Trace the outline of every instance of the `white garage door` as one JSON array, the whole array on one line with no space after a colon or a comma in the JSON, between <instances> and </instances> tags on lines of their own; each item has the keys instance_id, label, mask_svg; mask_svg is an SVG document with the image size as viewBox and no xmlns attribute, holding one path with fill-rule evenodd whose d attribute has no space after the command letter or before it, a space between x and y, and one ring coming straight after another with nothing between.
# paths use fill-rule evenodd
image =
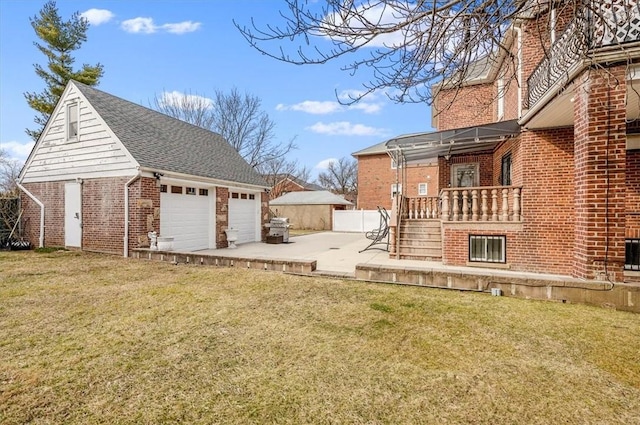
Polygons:
<instances>
[{"instance_id":1,"label":"white garage door","mask_svg":"<svg viewBox=\"0 0 640 425\"><path fill-rule=\"evenodd\" d=\"M162 189L167 191L161 193L160 204L160 236L174 236L173 249L177 251L189 251L213 248L213 227L212 222L214 197L209 190L194 187L163 185Z\"/></svg>"},{"instance_id":2,"label":"white garage door","mask_svg":"<svg viewBox=\"0 0 640 425\"><path fill-rule=\"evenodd\" d=\"M260 241L261 237L260 232L259 197L257 194L244 193L231 190L229 197L229 224L231 228L238 229L238 243L253 242Z\"/></svg>"}]
</instances>

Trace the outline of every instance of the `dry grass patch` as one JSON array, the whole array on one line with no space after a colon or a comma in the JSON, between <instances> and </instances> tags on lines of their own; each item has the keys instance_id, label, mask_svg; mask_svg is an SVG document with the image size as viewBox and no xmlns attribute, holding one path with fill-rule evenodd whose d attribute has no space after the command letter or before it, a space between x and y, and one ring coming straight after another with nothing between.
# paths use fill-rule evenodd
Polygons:
<instances>
[{"instance_id":1,"label":"dry grass patch","mask_svg":"<svg viewBox=\"0 0 640 425\"><path fill-rule=\"evenodd\" d=\"M0 423L8 423L369 423L538 423L543 424L640 423L640 315L584 306L528 301L477 294L311 278L256 271L164 264L73 252L35 253L0 253Z\"/></svg>"}]
</instances>

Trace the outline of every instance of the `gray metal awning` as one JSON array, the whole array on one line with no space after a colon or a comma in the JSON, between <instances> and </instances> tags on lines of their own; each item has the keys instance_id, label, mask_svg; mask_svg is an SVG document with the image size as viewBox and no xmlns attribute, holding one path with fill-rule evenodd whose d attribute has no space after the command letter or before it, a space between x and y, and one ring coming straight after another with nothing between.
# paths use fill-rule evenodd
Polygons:
<instances>
[{"instance_id":1,"label":"gray metal awning","mask_svg":"<svg viewBox=\"0 0 640 425\"><path fill-rule=\"evenodd\" d=\"M400 136L386 141L387 152L397 161L398 159L408 163L441 156L471 153L492 149L501 141L520 133L520 126L516 120L511 120L484 125L427 133L418 133Z\"/></svg>"}]
</instances>

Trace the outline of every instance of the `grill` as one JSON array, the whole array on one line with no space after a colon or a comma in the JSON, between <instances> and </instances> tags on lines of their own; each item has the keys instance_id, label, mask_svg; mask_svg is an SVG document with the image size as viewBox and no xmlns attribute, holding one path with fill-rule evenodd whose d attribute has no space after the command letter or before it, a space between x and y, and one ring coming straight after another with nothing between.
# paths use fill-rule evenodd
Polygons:
<instances>
[{"instance_id":1,"label":"grill","mask_svg":"<svg viewBox=\"0 0 640 425\"><path fill-rule=\"evenodd\" d=\"M274 243L278 243L282 242L287 243L289 242L289 219L285 217L274 217L265 225L269 230L269 234L267 238L267 242Z\"/></svg>"}]
</instances>

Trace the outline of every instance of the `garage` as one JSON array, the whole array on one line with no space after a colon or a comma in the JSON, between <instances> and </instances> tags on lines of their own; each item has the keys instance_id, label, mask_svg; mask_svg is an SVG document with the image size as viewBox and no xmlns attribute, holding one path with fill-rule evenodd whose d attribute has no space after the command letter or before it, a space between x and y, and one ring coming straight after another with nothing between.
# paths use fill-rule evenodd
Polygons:
<instances>
[{"instance_id":1,"label":"garage","mask_svg":"<svg viewBox=\"0 0 640 425\"><path fill-rule=\"evenodd\" d=\"M259 196L254 193L248 193L231 190L229 194L229 226L238 230L238 239L237 243L255 242L261 240L260 229Z\"/></svg>"},{"instance_id":2,"label":"garage","mask_svg":"<svg viewBox=\"0 0 640 425\"><path fill-rule=\"evenodd\" d=\"M210 189L190 186L176 185L161 185L160 204L160 236L174 236L173 249L177 251L191 251L204 249L215 248L214 240L213 212L215 211L214 202L215 197L210 195Z\"/></svg>"}]
</instances>

